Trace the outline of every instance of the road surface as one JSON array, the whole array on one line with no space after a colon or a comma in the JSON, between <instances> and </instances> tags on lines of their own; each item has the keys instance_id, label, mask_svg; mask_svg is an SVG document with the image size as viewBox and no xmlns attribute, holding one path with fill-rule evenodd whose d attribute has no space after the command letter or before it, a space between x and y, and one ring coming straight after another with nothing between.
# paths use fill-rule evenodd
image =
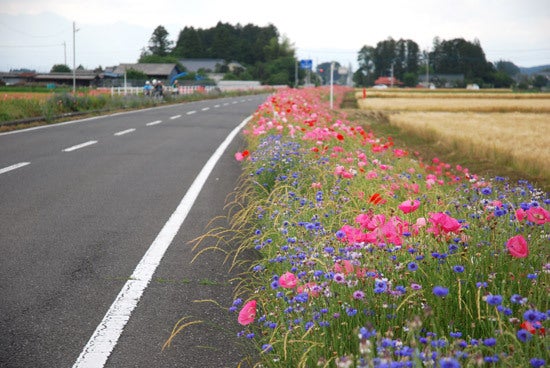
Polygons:
<instances>
[{"instance_id":1,"label":"road surface","mask_svg":"<svg viewBox=\"0 0 550 368\"><path fill-rule=\"evenodd\" d=\"M232 275L223 263L223 255L213 252L191 264L193 253L189 241L203 234L209 221L223 212L226 197L235 187L241 169L232 156L243 144L238 135L229 142L227 136L266 99L265 95L200 101L118 114L0 135L0 330L0 367L235 367L245 355L245 348L237 337L236 316L227 312L233 297ZM136 301L126 321L115 313L108 318L116 325L124 325L121 333L106 331L113 324L104 322L120 295L129 284L140 284L132 275L151 246L166 239L160 232L171 226L175 233L158 265L145 265L152 274L141 295L127 297L126 304ZM176 210L202 169L224 140L229 146L213 168L180 227L168 224L171 217L181 217ZM170 348L160 351L173 327L181 319L204 322L190 326L174 339ZM106 343L113 345L112 352L91 351L91 347ZM216 300L220 306L210 303L197 300Z\"/></svg>"}]
</instances>

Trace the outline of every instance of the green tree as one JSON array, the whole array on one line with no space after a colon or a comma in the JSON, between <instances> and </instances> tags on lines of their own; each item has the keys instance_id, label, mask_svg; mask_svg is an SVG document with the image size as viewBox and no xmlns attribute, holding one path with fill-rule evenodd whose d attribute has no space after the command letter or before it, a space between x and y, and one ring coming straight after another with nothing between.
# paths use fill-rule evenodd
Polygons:
<instances>
[{"instance_id":1,"label":"green tree","mask_svg":"<svg viewBox=\"0 0 550 368\"><path fill-rule=\"evenodd\" d=\"M410 72L404 73L402 79L405 86L410 87L416 87L414 86L418 85L418 78L417 74Z\"/></svg>"},{"instance_id":2,"label":"green tree","mask_svg":"<svg viewBox=\"0 0 550 368\"><path fill-rule=\"evenodd\" d=\"M513 63L509 61L500 60L496 62L495 67L497 72L502 72L511 77L513 77L521 73L520 68Z\"/></svg>"},{"instance_id":3,"label":"green tree","mask_svg":"<svg viewBox=\"0 0 550 368\"><path fill-rule=\"evenodd\" d=\"M169 34L167 30L160 24L154 31L149 41L148 54L159 56L163 57L168 55L170 53L173 42L168 39Z\"/></svg>"},{"instance_id":4,"label":"green tree","mask_svg":"<svg viewBox=\"0 0 550 368\"><path fill-rule=\"evenodd\" d=\"M52 73L68 73L72 71L72 69L68 66L64 64L54 64L50 71Z\"/></svg>"},{"instance_id":5,"label":"green tree","mask_svg":"<svg viewBox=\"0 0 550 368\"><path fill-rule=\"evenodd\" d=\"M180 33L178 39L174 48L172 51L172 55L179 58L193 58L204 57L202 41L199 32L193 27L185 27Z\"/></svg>"},{"instance_id":6,"label":"green tree","mask_svg":"<svg viewBox=\"0 0 550 368\"><path fill-rule=\"evenodd\" d=\"M533 87L534 87L540 90L548 84L548 80L545 76L541 75L536 75L533 79L532 83Z\"/></svg>"},{"instance_id":7,"label":"green tree","mask_svg":"<svg viewBox=\"0 0 550 368\"><path fill-rule=\"evenodd\" d=\"M374 57L375 49L374 47L365 45L361 49L358 54L357 59L359 67L357 71L354 74L354 81L357 85L365 87L373 85L375 80L375 66Z\"/></svg>"}]
</instances>

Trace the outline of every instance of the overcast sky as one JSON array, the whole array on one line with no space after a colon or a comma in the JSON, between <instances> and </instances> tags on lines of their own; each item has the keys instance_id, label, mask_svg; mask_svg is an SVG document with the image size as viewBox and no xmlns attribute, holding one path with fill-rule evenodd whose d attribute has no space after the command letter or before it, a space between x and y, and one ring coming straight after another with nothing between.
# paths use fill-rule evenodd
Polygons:
<instances>
[{"instance_id":1,"label":"overcast sky","mask_svg":"<svg viewBox=\"0 0 550 368\"><path fill-rule=\"evenodd\" d=\"M28 68L48 72L53 64L65 63L72 67L73 39L72 21L76 22L76 64L90 69L137 61L142 48L146 47L153 31L160 24L168 30L170 39L175 41L181 29L188 25L197 28L213 28L218 21L244 25L250 23L260 26L272 24L293 43L300 59L312 59L314 64L330 61L337 61L346 66L350 63L355 67L358 50L365 45L376 46L376 43L389 37L412 39L423 49L430 49L435 36L445 40L460 37L470 41L479 40L489 61L508 60L519 66L532 66L550 64L550 0L395 0L303 1L291 0L264 1L258 0L157 0L151 1L119 0L0 0L0 72L15 68Z\"/></svg>"}]
</instances>

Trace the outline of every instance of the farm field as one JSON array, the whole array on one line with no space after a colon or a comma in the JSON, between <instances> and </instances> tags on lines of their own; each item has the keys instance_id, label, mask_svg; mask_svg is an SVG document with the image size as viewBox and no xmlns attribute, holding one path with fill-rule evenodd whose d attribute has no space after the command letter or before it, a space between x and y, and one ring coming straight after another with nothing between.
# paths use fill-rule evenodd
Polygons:
<instances>
[{"instance_id":1,"label":"farm field","mask_svg":"<svg viewBox=\"0 0 550 368\"><path fill-rule=\"evenodd\" d=\"M391 126L401 129L404 133L414 135L426 141L445 146L457 156L465 156L472 160L481 160L525 174L530 178L547 185L550 181L550 137L547 133L550 128L550 94L529 94L506 92L468 92L458 91L454 93L444 92L422 92L398 91L367 93L367 98L363 100L361 92L355 93L361 110L381 112L386 116Z\"/></svg>"}]
</instances>

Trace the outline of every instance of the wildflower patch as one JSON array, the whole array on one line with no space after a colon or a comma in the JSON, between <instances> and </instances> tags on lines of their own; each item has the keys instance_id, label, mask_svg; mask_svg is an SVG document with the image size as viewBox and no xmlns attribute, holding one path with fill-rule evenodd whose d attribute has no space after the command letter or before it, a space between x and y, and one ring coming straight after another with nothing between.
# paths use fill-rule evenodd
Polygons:
<instances>
[{"instance_id":1,"label":"wildflower patch","mask_svg":"<svg viewBox=\"0 0 550 368\"><path fill-rule=\"evenodd\" d=\"M265 367L380 367L545 366L550 346L548 337L550 268L549 195L524 182L512 183L503 178L482 179L463 168L434 159L428 164L416 160L407 152L395 147L390 137L378 137L344 115L329 109L326 88L283 90L269 97L258 109L244 131L247 148L234 156L243 166L242 202L237 218L246 220L246 226L239 224L241 246L234 257L236 263L244 249L253 249L258 255L240 284L231 308L242 329L235 332L257 346L260 362ZM345 90L336 88L335 97L341 99Z\"/></svg>"}]
</instances>

